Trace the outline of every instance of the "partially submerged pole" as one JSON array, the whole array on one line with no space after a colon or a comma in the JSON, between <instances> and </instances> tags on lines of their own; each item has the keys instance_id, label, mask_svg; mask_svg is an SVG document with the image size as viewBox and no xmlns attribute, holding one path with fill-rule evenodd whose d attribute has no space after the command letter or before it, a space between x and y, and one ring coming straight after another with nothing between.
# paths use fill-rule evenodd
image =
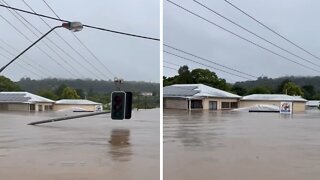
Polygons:
<instances>
[{"instance_id":1,"label":"partially submerged pole","mask_svg":"<svg viewBox=\"0 0 320 180\"><path fill-rule=\"evenodd\" d=\"M58 118L51 119L39 121L32 122L27 125L34 125L46 123L60 121L73 119L85 117L99 115L103 114L107 114L111 112L109 111L106 111L102 112L97 112L85 114L77 115L73 116L69 116Z\"/></svg>"}]
</instances>

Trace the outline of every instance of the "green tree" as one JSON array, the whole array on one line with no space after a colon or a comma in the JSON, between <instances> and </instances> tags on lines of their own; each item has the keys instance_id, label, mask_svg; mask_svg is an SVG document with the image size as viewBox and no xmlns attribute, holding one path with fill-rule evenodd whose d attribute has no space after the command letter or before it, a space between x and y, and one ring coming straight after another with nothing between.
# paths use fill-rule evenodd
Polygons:
<instances>
[{"instance_id":1,"label":"green tree","mask_svg":"<svg viewBox=\"0 0 320 180\"><path fill-rule=\"evenodd\" d=\"M178 71L179 77L178 75L176 83L181 84L189 84L193 83L191 73L189 70L188 66L186 65L182 66L181 66Z\"/></svg>"},{"instance_id":2,"label":"green tree","mask_svg":"<svg viewBox=\"0 0 320 180\"><path fill-rule=\"evenodd\" d=\"M44 90L40 90L37 94L40 96L53 100L58 100L59 98L54 92L54 91L46 89L42 89Z\"/></svg>"},{"instance_id":3,"label":"green tree","mask_svg":"<svg viewBox=\"0 0 320 180\"><path fill-rule=\"evenodd\" d=\"M215 72L213 72L207 69L203 69L197 68L198 69L194 69L191 71L191 75L193 83L199 83L203 84L216 88L224 90L230 90L230 86L226 83L225 79L218 78L218 77Z\"/></svg>"},{"instance_id":4,"label":"green tree","mask_svg":"<svg viewBox=\"0 0 320 180\"><path fill-rule=\"evenodd\" d=\"M236 84L232 86L231 90L234 94L235 93L240 96L243 96L247 94L247 90L243 87L240 85Z\"/></svg>"},{"instance_id":5,"label":"green tree","mask_svg":"<svg viewBox=\"0 0 320 180\"><path fill-rule=\"evenodd\" d=\"M62 98L62 94L64 90L64 89L68 87L66 84L62 84L56 89L55 94L61 98Z\"/></svg>"},{"instance_id":6,"label":"green tree","mask_svg":"<svg viewBox=\"0 0 320 180\"><path fill-rule=\"evenodd\" d=\"M85 94L83 90L81 89L76 89L77 94L79 95L81 99L85 99Z\"/></svg>"},{"instance_id":7,"label":"green tree","mask_svg":"<svg viewBox=\"0 0 320 180\"><path fill-rule=\"evenodd\" d=\"M303 92L301 88L299 86L292 82L289 82L285 84L283 88L282 93L286 94L291 95L303 96Z\"/></svg>"},{"instance_id":8,"label":"green tree","mask_svg":"<svg viewBox=\"0 0 320 180\"><path fill-rule=\"evenodd\" d=\"M293 82L289 79L285 79L285 81L284 79L276 89L276 93L280 94L284 92L283 91L285 84L290 83L288 82Z\"/></svg>"},{"instance_id":9,"label":"green tree","mask_svg":"<svg viewBox=\"0 0 320 180\"><path fill-rule=\"evenodd\" d=\"M64 89L62 93L61 98L66 99L79 99L80 97L77 93L75 89L71 87L68 87L64 88Z\"/></svg>"},{"instance_id":10,"label":"green tree","mask_svg":"<svg viewBox=\"0 0 320 180\"><path fill-rule=\"evenodd\" d=\"M270 89L266 88L268 87L261 86L257 86L253 88L248 91L248 94L270 94L271 93Z\"/></svg>"},{"instance_id":11,"label":"green tree","mask_svg":"<svg viewBox=\"0 0 320 180\"><path fill-rule=\"evenodd\" d=\"M309 100L314 99L314 97L316 94L315 89L313 85L306 85L302 86L302 88L304 96L303 96L304 98Z\"/></svg>"},{"instance_id":12,"label":"green tree","mask_svg":"<svg viewBox=\"0 0 320 180\"><path fill-rule=\"evenodd\" d=\"M0 91L21 91L21 89L17 84L13 82L8 78L7 78L4 76L0 76Z\"/></svg>"}]
</instances>

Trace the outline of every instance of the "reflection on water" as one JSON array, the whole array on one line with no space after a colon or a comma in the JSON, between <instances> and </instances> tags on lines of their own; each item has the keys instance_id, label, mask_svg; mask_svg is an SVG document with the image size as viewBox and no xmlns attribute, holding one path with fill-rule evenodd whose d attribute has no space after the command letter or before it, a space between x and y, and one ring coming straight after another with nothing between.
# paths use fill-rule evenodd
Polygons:
<instances>
[{"instance_id":1,"label":"reflection on water","mask_svg":"<svg viewBox=\"0 0 320 180\"><path fill-rule=\"evenodd\" d=\"M112 121L109 115L101 115L34 126L27 125L29 122L49 119L52 117L58 117L65 116L65 113L50 112L36 113L0 112L0 180L14 179L35 180L40 180L44 179L49 180L103 180L107 179L118 180L131 179L129 180L151 179L159 180L160 162L160 141L159 124L160 114L159 108L150 110L144 110L134 111L131 120L123 121Z\"/></svg>"},{"instance_id":2,"label":"reflection on water","mask_svg":"<svg viewBox=\"0 0 320 180\"><path fill-rule=\"evenodd\" d=\"M110 140L109 143L111 144L111 148L109 152L110 153L113 160L124 161L128 161L130 160L132 155L132 151L130 147L130 130L128 129L113 129L110 136Z\"/></svg>"},{"instance_id":3,"label":"reflection on water","mask_svg":"<svg viewBox=\"0 0 320 180\"><path fill-rule=\"evenodd\" d=\"M232 180L236 179L251 180L267 180L271 179L282 180L295 180L306 179L317 180L320 176L320 111L308 111L305 113L290 115L283 115L276 113L254 113L221 111L217 112L203 111L194 111L164 110L164 179L169 180L217 179L222 180Z\"/></svg>"}]
</instances>

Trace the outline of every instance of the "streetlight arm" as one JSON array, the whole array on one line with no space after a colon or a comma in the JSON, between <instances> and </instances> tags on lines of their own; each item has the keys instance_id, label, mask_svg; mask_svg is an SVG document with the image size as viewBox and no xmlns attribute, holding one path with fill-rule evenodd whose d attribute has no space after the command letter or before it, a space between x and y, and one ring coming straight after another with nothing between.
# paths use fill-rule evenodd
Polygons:
<instances>
[{"instance_id":1,"label":"streetlight arm","mask_svg":"<svg viewBox=\"0 0 320 180\"><path fill-rule=\"evenodd\" d=\"M51 32L57 28L64 27L62 26L55 26L37 40L33 43L27 48L18 55L8 63L0 69L0 73L8 66L12 63L17 59L28 50L37 43Z\"/></svg>"}]
</instances>

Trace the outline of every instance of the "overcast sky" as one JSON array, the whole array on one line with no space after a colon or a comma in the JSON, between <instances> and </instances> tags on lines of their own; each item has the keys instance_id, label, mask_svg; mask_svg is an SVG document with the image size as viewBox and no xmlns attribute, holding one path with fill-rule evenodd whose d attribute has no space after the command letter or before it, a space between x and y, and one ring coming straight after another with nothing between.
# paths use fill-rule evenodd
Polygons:
<instances>
[{"instance_id":1,"label":"overcast sky","mask_svg":"<svg viewBox=\"0 0 320 180\"><path fill-rule=\"evenodd\" d=\"M320 75L320 73L303 67L279 57L249 43L231 34L220 29L213 25L178 8L165 0L164 3L164 43L211 60L221 64L255 76L261 76L276 77L288 75L303 76L313 76ZM320 26L319 19L320 13L319 9L320 5L320 1L316 0L309 0L305 1L299 0L229 0L229 1L276 31L320 58ZM313 57L293 46L249 18L228 4L223 0L197 0L212 9L254 32L266 39L299 56L308 60L315 64L320 65L320 60ZM209 11L191 0L171 0L217 24L277 53L290 59L320 71L320 68L291 55L246 32ZM164 60L173 63L180 65L188 64L191 69L198 68L205 68L204 66L183 60L168 54L164 54ZM217 73L221 78L226 78L228 82L241 81L245 79L222 72L211 69ZM163 49L209 65L226 70L220 67L183 54L168 48ZM172 76L178 74L173 69L164 68L164 76ZM176 69L180 67L164 62L164 65Z\"/></svg>"},{"instance_id":2,"label":"overcast sky","mask_svg":"<svg viewBox=\"0 0 320 180\"><path fill-rule=\"evenodd\" d=\"M18 80L22 77L29 77L37 79L50 77L69 78L113 79L114 75L129 80L159 82L160 75L159 64L159 41L154 41L142 39L86 28L79 32L74 33L94 54L99 60L97 60L80 44L70 31L62 28L54 30L72 46L78 53L71 48L53 32L47 36L51 40L44 39L38 43L38 47L34 47L28 51L19 59L7 68L2 74L14 80ZM72 21L79 21L85 24L96 26L118 31L122 31L135 34L159 38L160 27L159 24L159 0L124 0L120 1L108 0L99 1L77 0L45 0L57 14L60 18ZM27 47L41 35L35 30L36 36L30 31L9 12L6 8L0 7L0 50L0 65L2 66L8 62L16 55ZM51 16L55 16L42 0L25 0L36 12ZM43 33L47 32L50 28L36 16L20 13L25 19L35 26ZM9 5L30 11L30 9L24 4L22 0L5 0ZM5 21L2 17L8 20L22 32L30 41L28 40ZM61 22L52 20L44 19L51 26L61 25ZM32 29L30 25L21 18L20 19L24 22ZM58 47L52 44L49 40L53 41ZM16 50L13 49L9 46L13 46ZM46 44L52 48L49 49ZM108 68L112 73L108 72ZM99 63L100 60L103 64Z\"/></svg>"}]
</instances>

